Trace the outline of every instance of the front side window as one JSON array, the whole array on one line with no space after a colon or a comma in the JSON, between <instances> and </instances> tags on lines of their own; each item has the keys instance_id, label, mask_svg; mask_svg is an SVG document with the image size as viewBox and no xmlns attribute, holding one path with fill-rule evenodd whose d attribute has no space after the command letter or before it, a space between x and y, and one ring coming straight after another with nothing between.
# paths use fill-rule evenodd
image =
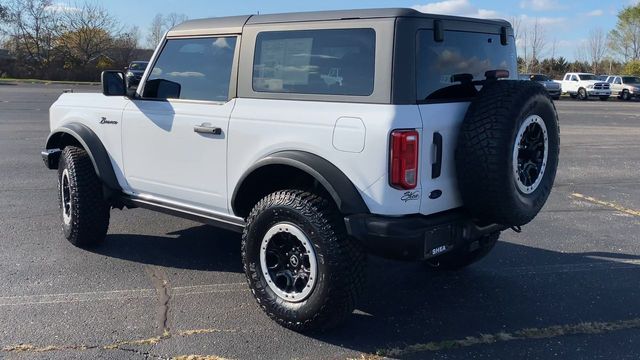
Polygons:
<instances>
[{"instance_id":1,"label":"front side window","mask_svg":"<svg viewBox=\"0 0 640 360\"><path fill-rule=\"evenodd\" d=\"M509 44L502 46L499 34L480 33L459 31L444 31L444 41L435 41L433 30L422 30L418 32L417 67L417 101L436 101L459 99L467 99L476 96L477 88L471 84L471 80L484 80L485 72L491 70L508 70L512 79L517 76L517 66L516 51L513 38L509 39Z\"/></svg>"},{"instance_id":2,"label":"front side window","mask_svg":"<svg viewBox=\"0 0 640 360\"><path fill-rule=\"evenodd\" d=\"M253 90L258 92L341 95L366 96L373 94L375 71L375 31L371 29L328 29L322 30L280 31L259 33L256 40L253 74Z\"/></svg>"},{"instance_id":3,"label":"front side window","mask_svg":"<svg viewBox=\"0 0 640 360\"><path fill-rule=\"evenodd\" d=\"M180 39L168 39L156 62L144 87L143 97L154 99L166 99L170 98L209 101L227 101L229 97L229 89L236 42L236 37L210 37L206 38Z\"/></svg>"}]
</instances>

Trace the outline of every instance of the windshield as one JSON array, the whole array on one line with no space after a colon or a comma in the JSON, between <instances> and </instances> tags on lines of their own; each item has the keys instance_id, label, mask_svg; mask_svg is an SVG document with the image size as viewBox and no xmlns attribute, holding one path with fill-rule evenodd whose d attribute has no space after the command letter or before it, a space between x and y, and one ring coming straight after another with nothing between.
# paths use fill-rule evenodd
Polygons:
<instances>
[{"instance_id":1,"label":"windshield","mask_svg":"<svg viewBox=\"0 0 640 360\"><path fill-rule=\"evenodd\" d=\"M585 80L598 80L598 79L595 75L589 74L579 74L580 79L584 81Z\"/></svg>"},{"instance_id":2,"label":"windshield","mask_svg":"<svg viewBox=\"0 0 640 360\"><path fill-rule=\"evenodd\" d=\"M624 83L628 84L629 83L640 83L640 78L636 77L629 76L627 77L622 77Z\"/></svg>"},{"instance_id":3,"label":"windshield","mask_svg":"<svg viewBox=\"0 0 640 360\"><path fill-rule=\"evenodd\" d=\"M417 87L417 93L418 101L465 99L473 97L477 94L476 88L469 83L463 84L454 80L452 75L464 75L471 76L473 80L485 80L485 71L494 70L508 70L512 79L517 76L516 59L516 53L513 39L511 38L508 45L502 45L498 34L479 33L456 31L444 31L444 41L436 43L432 30L422 30L418 32Z\"/></svg>"},{"instance_id":4,"label":"windshield","mask_svg":"<svg viewBox=\"0 0 640 360\"><path fill-rule=\"evenodd\" d=\"M134 62L130 64L129 69L132 70L138 70L142 71L145 70L148 64L148 62Z\"/></svg>"}]
</instances>

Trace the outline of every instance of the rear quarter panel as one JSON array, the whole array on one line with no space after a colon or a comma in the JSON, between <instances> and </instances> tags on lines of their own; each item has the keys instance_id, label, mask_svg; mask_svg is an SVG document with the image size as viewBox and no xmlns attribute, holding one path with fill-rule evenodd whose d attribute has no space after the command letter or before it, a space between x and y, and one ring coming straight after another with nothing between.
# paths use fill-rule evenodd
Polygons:
<instances>
[{"instance_id":1,"label":"rear quarter panel","mask_svg":"<svg viewBox=\"0 0 640 360\"><path fill-rule=\"evenodd\" d=\"M324 158L336 166L352 181L372 213L386 215L398 215L419 213L420 201L407 202L402 200L405 191L393 189L388 183L389 139L392 129L414 128L421 129L422 125L417 105L397 105L363 104L285 100L245 99L239 98L237 102L229 125L228 172L228 193L232 193L245 171L258 161L268 155L285 150L295 150L309 152ZM336 125L341 118L360 119L364 125L364 136L357 131ZM335 145L336 131L341 142L351 135L354 142L363 141L363 146L351 146L339 150Z\"/></svg>"}]
</instances>

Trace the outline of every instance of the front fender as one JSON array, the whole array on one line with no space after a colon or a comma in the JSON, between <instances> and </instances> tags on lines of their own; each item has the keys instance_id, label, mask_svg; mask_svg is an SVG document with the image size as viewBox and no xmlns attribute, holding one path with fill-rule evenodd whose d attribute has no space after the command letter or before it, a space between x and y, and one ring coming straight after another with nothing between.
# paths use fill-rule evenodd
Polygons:
<instances>
[{"instance_id":1,"label":"front fender","mask_svg":"<svg viewBox=\"0 0 640 360\"><path fill-rule=\"evenodd\" d=\"M74 143L74 140L82 146L88 154L92 162L98 178L102 181L105 186L112 190L122 191L112 166L111 158L97 135L88 127L80 123L72 122L64 125L52 131L47 139L45 148L48 152L57 149L61 150L66 146Z\"/></svg>"}]
</instances>

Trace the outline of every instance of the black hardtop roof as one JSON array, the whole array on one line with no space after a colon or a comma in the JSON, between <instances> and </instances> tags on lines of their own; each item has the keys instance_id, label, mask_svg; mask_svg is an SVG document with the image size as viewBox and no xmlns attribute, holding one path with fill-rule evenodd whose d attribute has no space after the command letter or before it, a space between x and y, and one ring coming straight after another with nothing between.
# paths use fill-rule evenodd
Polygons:
<instances>
[{"instance_id":1,"label":"black hardtop roof","mask_svg":"<svg viewBox=\"0 0 640 360\"><path fill-rule=\"evenodd\" d=\"M203 34L211 33L213 29L226 33L240 33L244 25L279 23L352 19L394 18L401 17L407 17L452 20L483 23L488 23L510 27L509 23L504 20L491 20L444 15L423 13L411 8L384 8L380 9L366 9L302 12L275 14L253 15L222 17L190 20L177 25L169 31L168 36L179 36Z\"/></svg>"}]
</instances>

